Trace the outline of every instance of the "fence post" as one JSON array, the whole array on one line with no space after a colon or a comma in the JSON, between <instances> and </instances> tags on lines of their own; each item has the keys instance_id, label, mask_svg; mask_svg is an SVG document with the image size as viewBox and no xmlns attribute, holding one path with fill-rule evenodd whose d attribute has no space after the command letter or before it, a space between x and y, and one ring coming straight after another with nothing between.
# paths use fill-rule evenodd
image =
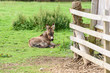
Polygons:
<instances>
[{"instance_id":1,"label":"fence post","mask_svg":"<svg viewBox=\"0 0 110 73\"><path fill-rule=\"evenodd\" d=\"M109 28L109 22L104 22L104 27L103 25L104 29L103 31L105 34L109 34L109 30L110 26ZM110 42L105 40L104 41L104 49L109 50L110 52ZM106 56L104 56L104 60L105 62L110 64L110 58L109 58ZM108 10L104 10L104 14L103 12L104 15L109 15L109 11ZM110 73L110 71L109 71L106 69L104 69L104 73Z\"/></svg>"},{"instance_id":2,"label":"fence post","mask_svg":"<svg viewBox=\"0 0 110 73\"><path fill-rule=\"evenodd\" d=\"M98 2L100 1L96 0L92 0L92 6L91 4L92 9L91 7L91 13L93 14L97 14L98 12ZM96 30L95 27L96 23L97 25L97 20L91 20L90 29L92 30ZM94 43L95 45L96 41L96 37L90 36L89 37L89 42ZM90 50L90 54L93 55L94 53L94 52L91 48Z\"/></svg>"},{"instance_id":3,"label":"fence post","mask_svg":"<svg viewBox=\"0 0 110 73\"><path fill-rule=\"evenodd\" d=\"M82 19L82 17L75 15L73 15L73 23L80 26L83 26ZM76 2L72 2L72 9L74 9L82 11L81 2L79 1L74 1ZM83 33L78 31L74 30L75 36L81 39L85 40L85 37ZM90 54L89 51L89 49L83 45L79 44L79 46L80 50L88 54ZM90 61L84 58L83 57L84 64L87 65L91 62Z\"/></svg>"},{"instance_id":4,"label":"fence post","mask_svg":"<svg viewBox=\"0 0 110 73\"><path fill-rule=\"evenodd\" d=\"M77 62L81 57L81 56L74 52L74 62ZM79 49L79 44L76 42L74 42L73 45L74 47ZM76 37L74 30L73 32L73 36Z\"/></svg>"}]
</instances>

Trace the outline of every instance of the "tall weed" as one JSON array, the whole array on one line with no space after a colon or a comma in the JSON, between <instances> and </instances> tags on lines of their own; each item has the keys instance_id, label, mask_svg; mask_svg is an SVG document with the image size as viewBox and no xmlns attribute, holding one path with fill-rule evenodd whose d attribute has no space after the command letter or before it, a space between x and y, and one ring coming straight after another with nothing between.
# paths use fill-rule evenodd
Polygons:
<instances>
[{"instance_id":1,"label":"tall weed","mask_svg":"<svg viewBox=\"0 0 110 73\"><path fill-rule=\"evenodd\" d=\"M33 30L34 29L38 31L41 31L45 29L46 24L53 25L51 24L55 23L55 29L56 31L65 29L69 29L69 27L70 19L60 11L60 7L56 7L58 8L54 9L54 11L50 11L44 10L41 8L37 14L37 15L34 16L30 18L26 18L25 16L21 15L19 15L17 20L15 22L14 20L13 27L16 31L17 30Z\"/></svg>"}]
</instances>

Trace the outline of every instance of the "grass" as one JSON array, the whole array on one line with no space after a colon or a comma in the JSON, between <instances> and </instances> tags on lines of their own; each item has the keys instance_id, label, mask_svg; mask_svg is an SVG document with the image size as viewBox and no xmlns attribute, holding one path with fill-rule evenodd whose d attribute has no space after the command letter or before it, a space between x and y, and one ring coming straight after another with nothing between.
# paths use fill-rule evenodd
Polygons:
<instances>
[{"instance_id":1,"label":"grass","mask_svg":"<svg viewBox=\"0 0 110 73\"><path fill-rule=\"evenodd\" d=\"M3 1L5 2L0 2L0 63L14 63L18 62L20 63L25 62L26 59L33 58L39 56L48 56L65 57L72 57L73 55L71 51L69 49L71 42L69 38L70 35L74 35L73 34L70 30L61 31L57 32L55 32L55 38L54 43L59 44L60 44L60 46L53 49L47 48L40 49L38 48L30 48L28 45L28 40L33 37L39 36L39 35L44 32L37 32L34 30L29 31L29 30L20 31L16 31L12 30L12 22L17 18L18 14L22 14L28 16L32 16L36 14L42 6L43 9L53 10L58 6L60 6L62 12L72 19L72 17L70 13L69 12L69 8L71 8L71 2L53 2L55 3L50 2L46 3L48 2L11 2ZM20 72L22 71L20 70L24 70L24 72L28 69L33 73L36 67L30 66L28 67L19 67L17 71ZM90 8L90 2L83 2L82 4L83 8ZM1 70L0 72L2 73L8 71L6 72L14 73L14 71L12 70ZM84 22L87 23L91 22L89 20L84 18ZM34 70L30 70L29 68L33 68Z\"/></svg>"},{"instance_id":2,"label":"grass","mask_svg":"<svg viewBox=\"0 0 110 73\"><path fill-rule=\"evenodd\" d=\"M61 48L60 50L60 47L54 49L46 48L47 49L43 48L45 49L33 48L28 47L28 40L32 37L34 37L39 35L43 32L28 31L14 31L12 32L7 34L10 35L10 36L5 37L4 40L0 39L2 40L0 48L1 48L0 51L0 53L11 55L13 57L8 58L8 57L3 58L5 57L0 57L1 63L8 63L20 61L21 63L21 61L33 56L50 56L48 55L53 56L63 56L70 55L68 54L65 55L65 51L63 54L61 50L61 53L60 52ZM69 39L70 38L66 37L70 35L70 33L68 34L64 34L67 32L64 32L60 33L62 32L57 33L59 32L55 33L55 35L58 37L55 37L55 40L58 40L53 42L60 44L58 43L60 43L62 48L65 48L63 47L62 46L63 40L65 41L64 43L68 42L68 44L69 42L70 44ZM62 39L62 37L65 38L65 39ZM69 49L69 46L68 47Z\"/></svg>"}]
</instances>

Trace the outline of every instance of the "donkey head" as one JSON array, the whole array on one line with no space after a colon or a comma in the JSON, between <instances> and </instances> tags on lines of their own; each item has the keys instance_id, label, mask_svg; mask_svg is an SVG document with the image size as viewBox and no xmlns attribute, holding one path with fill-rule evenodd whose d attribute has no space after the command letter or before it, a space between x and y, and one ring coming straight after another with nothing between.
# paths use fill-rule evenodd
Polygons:
<instances>
[{"instance_id":1,"label":"donkey head","mask_svg":"<svg viewBox=\"0 0 110 73\"><path fill-rule=\"evenodd\" d=\"M51 41L55 40L54 39L54 34L55 24L51 25L53 26L46 25L47 34L47 38Z\"/></svg>"}]
</instances>

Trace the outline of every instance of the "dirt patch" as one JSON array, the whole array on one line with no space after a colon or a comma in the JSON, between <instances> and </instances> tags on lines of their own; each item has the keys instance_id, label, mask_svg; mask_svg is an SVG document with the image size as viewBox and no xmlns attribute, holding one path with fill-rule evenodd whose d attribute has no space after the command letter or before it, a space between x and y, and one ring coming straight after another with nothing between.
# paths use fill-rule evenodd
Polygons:
<instances>
[{"instance_id":1,"label":"dirt patch","mask_svg":"<svg viewBox=\"0 0 110 73\"><path fill-rule=\"evenodd\" d=\"M14 63L8 64L4 64L0 66L0 70L13 69L17 69L13 67L18 66L38 66L42 67L38 69L42 72L40 73L49 73L47 72L52 73L103 73L104 71L104 69L97 65L92 63L90 66L85 67L81 58L78 62L73 62L73 58L64 57L66 58L58 57L50 57L44 56L46 57L40 57L32 59L28 59L25 63L19 64L12 64Z\"/></svg>"},{"instance_id":2,"label":"dirt patch","mask_svg":"<svg viewBox=\"0 0 110 73\"><path fill-rule=\"evenodd\" d=\"M32 65L46 65L50 67L46 68L40 68L43 70L40 70L44 72L48 71L52 73L103 73L104 71L102 67L101 69L101 67L97 65L92 63L90 66L86 67L84 65L82 59L81 59L77 62L73 62L73 58L66 58L52 57L40 57L36 59L32 59L28 60L29 62L27 63L30 63Z\"/></svg>"},{"instance_id":3,"label":"dirt patch","mask_svg":"<svg viewBox=\"0 0 110 73\"><path fill-rule=\"evenodd\" d=\"M13 67L20 65L17 63L9 63L5 64L0 64L0 70L4 70L9 69L11 70L15 68Z\"/></svg>"}]
</instances>

